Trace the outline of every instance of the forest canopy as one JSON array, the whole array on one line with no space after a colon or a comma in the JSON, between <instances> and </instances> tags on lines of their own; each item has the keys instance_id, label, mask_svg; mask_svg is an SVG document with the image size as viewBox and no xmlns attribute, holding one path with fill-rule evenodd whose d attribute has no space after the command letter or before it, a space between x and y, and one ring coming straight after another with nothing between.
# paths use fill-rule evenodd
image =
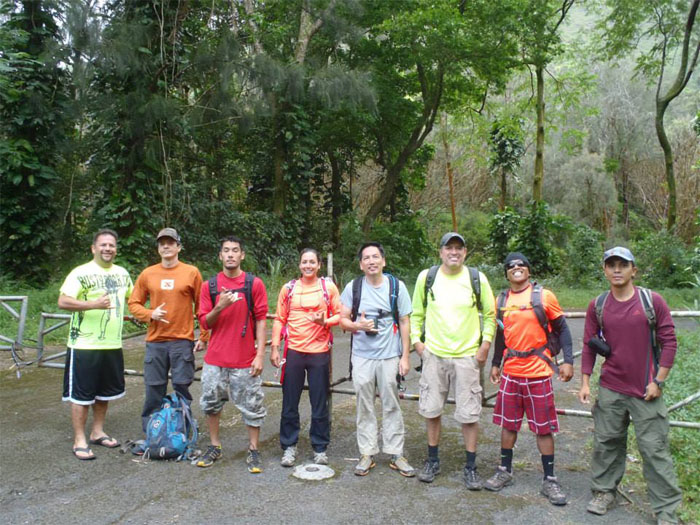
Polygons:
<instances>
[{"instance_id":1,"label":"forest canopy","mask_svg":"<svg viewBox=\"0 0 700 525\"><path fill-rule=\"evenodd\" d=\"M303 245L335 253L338 266L350 265L358 242L369 237L385 243L393 272L410 278L433 257L440 233L456 228L467 237L472 262L496 265L510 248L525 251L543 275L556 273L575 283L594 275L604 246L627 243L650 268L651 285L695 286L700 269L700 84L696 73L700 36L696 20L699 1L650 0L428 0L277 0L272 2L207 0L34 0L3 2L0 13L0 266L7 277L30 281L61 274L57 270L83 259L92 232L110 226L120 234L120 260L139 269L154 258L154 233L168 225L181 231L189 261L211 261L221 236L235 232L247 241L251 265L287 264Z\"/></svg>"}]
</instances>

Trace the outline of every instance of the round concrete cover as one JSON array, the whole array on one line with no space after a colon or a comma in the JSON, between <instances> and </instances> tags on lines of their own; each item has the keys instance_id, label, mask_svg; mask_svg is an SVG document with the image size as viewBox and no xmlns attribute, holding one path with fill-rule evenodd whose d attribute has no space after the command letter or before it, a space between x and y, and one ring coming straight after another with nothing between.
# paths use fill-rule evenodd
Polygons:
<instances>
[{"instance_id":1,"label":"round concrete cover","mask_svg":"<svg viewBox=\"0 0 700 525\"><path fill-rule=\"evenodd\" d=\"M300 465L295 468L292 474L295 477L304 480L321 480L333 477L335 473L333 469L328 466L315 464L307 464L303 465Z\"/></svg>"}]
</instances>

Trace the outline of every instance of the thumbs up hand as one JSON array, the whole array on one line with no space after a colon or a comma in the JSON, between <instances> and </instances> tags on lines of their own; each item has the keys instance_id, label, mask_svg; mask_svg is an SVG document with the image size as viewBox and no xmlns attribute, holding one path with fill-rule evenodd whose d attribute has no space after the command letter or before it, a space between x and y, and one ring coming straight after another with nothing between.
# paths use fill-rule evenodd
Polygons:
<instances>
[{"instance_id":1,"label":"thumbs up hand","mask_svg":"<svg viewBox=\"0 0 700 525\"><path fill-rule=\"evenodd\" d=\"M357 326L357 331L364 331L368 333L377 334L377 328L375 325L375 320L371 319L367 319L364 310L359 318L355 323Z\"/></svg>"}]
</instances>

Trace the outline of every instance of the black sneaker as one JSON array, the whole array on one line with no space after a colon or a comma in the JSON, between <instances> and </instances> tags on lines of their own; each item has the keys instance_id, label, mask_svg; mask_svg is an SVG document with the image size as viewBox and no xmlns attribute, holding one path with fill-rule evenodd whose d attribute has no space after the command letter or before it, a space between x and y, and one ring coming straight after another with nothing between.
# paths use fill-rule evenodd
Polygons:
<instances>
[{"instance_id":1,"label":"black sneaker","mask_svg":"<svg viewBox=\"0 0 700 525\"><path fill-rule=\"evenodd\" d=\"M220 458L222 454L222 450L221 446L209 445L207 449L203 455L199 459L196 464L197 468L198 467L206 468L211 466Z\"/></svg>"},{"instance_id":2,"label":"black sneaker","mask_svg":"<svg viewBox=\"0 0 700 525\"><path fill-rule=\"evenodd\" d=\"M483 486L483 482L476 470L476 468L469 468L465 467L463 473L463 478L467 489L473 491L477 491L482 490Z\"/></svg>"},{"instance_id":3,"label":"black sneaker","mask_svg":"<svg viewBox=\"0 0 700 525\"><path fill-rule=\"evenodd\" d=\"M260 454L258 450L253 450L249 449L248 454L246 460L247 468L250 473L262 473L262 466Z\"/></svg>"},{"instance_id":4,"label":"black sneaker","mask_svg":"<svg viewBox=\"0 0 700 525\"><path fill-rule=\"evenodd\" d=\"M439 460L433 461L435 460L426 459L422 470L419 472L418 477L420 481L428 483L432 483L434 480L436 475L440 474L440 465Z\"/></svg>"}]
</instances>

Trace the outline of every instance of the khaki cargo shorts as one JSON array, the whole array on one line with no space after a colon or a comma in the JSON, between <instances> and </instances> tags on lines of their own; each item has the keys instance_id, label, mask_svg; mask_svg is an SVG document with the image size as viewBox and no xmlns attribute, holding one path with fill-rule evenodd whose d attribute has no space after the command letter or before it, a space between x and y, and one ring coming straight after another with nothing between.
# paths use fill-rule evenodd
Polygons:
<instances>
[{"instance_id":1,"label":"khaki cargo shorts","mask_svg":"<svg viewBox=\"0 0 700 525\"><path fill-rule=\"evenodd\" d=\"M456 406L454 416L455 420L461 423L473 423L479 420L482 409L482 388L480 384L480 368L474 356L469 356L461 358L442 358L433 354L426 348L422 356L423 362L419 386L420 390L419 413L426 418L434 418L442 415L451 385L454 385Z\"/></svg>"}]
</instances>

